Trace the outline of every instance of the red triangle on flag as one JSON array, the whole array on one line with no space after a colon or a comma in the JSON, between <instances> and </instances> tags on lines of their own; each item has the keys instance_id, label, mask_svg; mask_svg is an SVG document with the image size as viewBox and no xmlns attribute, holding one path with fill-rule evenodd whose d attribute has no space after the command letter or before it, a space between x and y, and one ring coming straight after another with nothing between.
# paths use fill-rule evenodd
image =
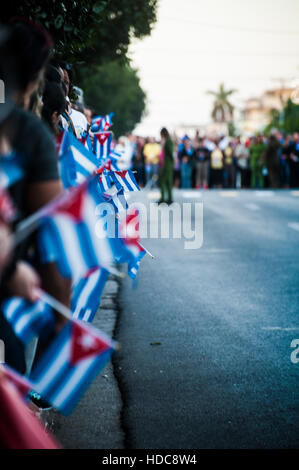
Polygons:
<instances>
[{"instance_id":1,"label":"red triangle on flag","mask_svg":"<svg viewBox=\"0 0 299 470\"><path fill-rule=\"evenodd\" d=\"M99 174L103 173L104 169L104 167L102 166L100 167L95 170L95 174Z\"/></svg>"},{"instance_id":2,"label":"red triangle on flag","mask_svg":"<svg viewBox=\"0 0 299 470\"><path fill-rule=\"evenodd\" d=\"M125 179L127 173L126 169L125 171L115 171L116 174L120 176L124 179Z\"/></svg>"},{"instance_id":3,"label":"red triangle on flag","mask_svg":"<svg viewBox=\"0 0 299 470\"><path fill-rule=\"evenodd\" d=\"M72 322L71 345L71 349L70 362L72 366L75 366L78 362L91 356L94 356L102 354L110 348L110 344L103 339L93 333L89 328L85 327L74 321Z\"/></svg>"},{"instance_id":4,"label":"red triangle on flag","mask_svg":"<svg viewBox=\"0 0 299 470\"><path fill-rule=\"evenodd\" d=\"M82 220L82 210L86 187L83 185L74 189L68 196L63 203L58 205L55 210L55 213L65 213L75 219L76 222Z\"/></svg>"},{"instance_id":5,"label":"red triangle on flag","mask_svg":"<svg viewBox=\"0 0 299 470\"><path fill-rule=\"evenodd\" d=\"M139 214L138 210L132 209L131 211L121 223L120 227L123 239L126 244L135 246L142 251L144 250L140 246L139 223Z\"/></svg>"},{"instance_id":6,"label":"red triangle on flag","mask_svg":"<svg viewBox=\"0 0 299 470\"><path fill-rule=\"evenodd\" d=\"M101 133L96 133L95 135L101 146L102 145L106 142L106 141L108 138L110 134L110 132L99 132Z\"/></svg>"}]
</instances>

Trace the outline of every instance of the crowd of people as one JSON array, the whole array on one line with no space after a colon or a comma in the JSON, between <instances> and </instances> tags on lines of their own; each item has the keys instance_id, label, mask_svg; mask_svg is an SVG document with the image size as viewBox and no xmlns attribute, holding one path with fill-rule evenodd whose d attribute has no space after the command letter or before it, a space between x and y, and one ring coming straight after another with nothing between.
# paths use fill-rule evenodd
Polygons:
<instances>
[{"instance_id":1,"label":"crowd of people","mask_svg":"<svg viewBox=\"0 0 299 470\"><path fill-rule=\"evenodd\" d=\"M193 139L186 135L182 139L172 136L173 146L173 183L175 187L203 189L214 188L289 188L299 187L299 134L285 135L281 132L275 131L270 136L260 135L245 137L238 136L234 138L222 136L218 138L210 138L197 134ZM159 168L163 167L161 155L163 154L160 142L152 138L136 137L132 163L133 167L137 174L138 183L143 187L153 178L154 183L159 180Z\"/></svg>"},{"instance_id":2,"label":"crowd of people","mask_svg":"<svg viewBox=\"0 0 299 470\"><path fill-rule=\"evenodd\" d=\"M69 131L80 140L84 135L89 133L94 111L91 107L84 105L74 85L74 74L72 66L54 56L54 45L48 33L43 27L25 19L14 18L7 26L1 28L0 41L0 76L5 86L5 102L0 104L0 282L0 338L5 347L5 363L19 373L27 376L52 337L44 341L40 339L28 362L28 350L16 335L11 325L4 316L1 305L3 301L17 296L34 303L37 299L40 287L69 309L71 296L71 280L62 276L54 262L42 263L35 231L23 241L14 243L15 228L25 219L40 209L62 193L63 187L60 176L57 147L58 137L64 129ZM39 395L32 393L30 405L35 413L47 405ZM2 169L15 160L21 169L20 175L15 179L12 171ZM67 320L61 315L56 316L55 334L61 329ZM0 369L0 386L3 374ZM0 438L0 448L2 444L1 427Z\"/></svg>"}]
</instances>

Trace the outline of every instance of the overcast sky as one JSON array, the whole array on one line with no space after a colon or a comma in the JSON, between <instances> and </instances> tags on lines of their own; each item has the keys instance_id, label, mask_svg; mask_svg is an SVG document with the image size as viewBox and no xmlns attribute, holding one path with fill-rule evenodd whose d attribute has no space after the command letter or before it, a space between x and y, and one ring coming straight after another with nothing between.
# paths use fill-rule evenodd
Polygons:
<instances>
[{"instance_id":1,"label":"overcast sky","mask_svg":"<svg viewBox=\"0 0 299 470\"><path fill-rule=\"evenodd\" d=\"M299 84L299 0L159 0L158 20L150 37L134 42L129 49L132 65L138 69L142 85L148 96L147 115L134 132L143 135L157 135L162 125L172 129L180 123L195 124L204 124L210 121L210 115L213 98L205 93L208 89L216 90L222 80L227 88L235 88L239 91L232 100L236 106L241 106L246 98L259 95L265 90L277 86L280 82L273 80L281 78L292 79Z\"/></svg>"}]
</instances>

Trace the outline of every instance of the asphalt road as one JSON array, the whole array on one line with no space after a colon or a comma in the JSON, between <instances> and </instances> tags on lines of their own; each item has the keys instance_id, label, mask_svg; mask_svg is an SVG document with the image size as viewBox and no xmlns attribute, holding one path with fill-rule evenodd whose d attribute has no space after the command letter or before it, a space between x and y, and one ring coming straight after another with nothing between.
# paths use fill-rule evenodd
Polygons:
<instances>
[{"instance_id":1,"label":"asphalt road","mask_svg":"<svg viewBox=\"0 0 299 470\"><path fill-rule=\"evenodd\" d=\"M291 341L299 336L299 191L215 191L202 192L203 206L203 246L196 250L185 250L183 239L144 239L143 243L157 258L153 260L147 255L143 260L140 268L138 290L133 289L129 278L124 280L119 301L122 312L117 325L117 338L123 348L115 355L115 363L124 401L123 421L128 447L145 449L290 448L299 446L299 365L291 362ZM197 191L175 191L174 199L180 203L201 201ZM139 199L148 204L158 196L153 191L140 193Z\"/></svg>"}]
</instances>

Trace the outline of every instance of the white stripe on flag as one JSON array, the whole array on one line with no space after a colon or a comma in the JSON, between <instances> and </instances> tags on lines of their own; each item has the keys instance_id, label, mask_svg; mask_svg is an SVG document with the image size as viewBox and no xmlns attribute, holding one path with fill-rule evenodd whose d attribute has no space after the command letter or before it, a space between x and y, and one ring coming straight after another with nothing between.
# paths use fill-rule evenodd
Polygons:
<instances>
[{"instance_id":1,"label":"white stripe on flag","mask_svg":"<svg viewBox=\"0 0 299 470\"><path fill-rule=\"evenodd\" d=\"M39 301L35 306L25 313L25 311L16 323L14 328L16 333L19 334L21 333L28 323L41 313L41 304Z\"/></svg>"},{"instance_id":2,"label":"white stripe on flag","mask_svg":"<svg viewBox=\"0 0 299 470\"><path fill-rule=\"evenodd\" d=\"M63 387L58 391L57 395L53 397L52 402L58 409L61 405L62 406L67 397L71 394L71 392L75 390L82 380L88 371L88 369L92 367L94 362L95 356L92 356L81 361L74 369L69 378Z\"/></svg>"},{"instance_id":3,"label":"white stripe on flag","mask_svg":"<svg viewBox=\"0 0 299 470\"><path fill-rule=\"evenodd\" d=\"M70 356L70 350L71 342L69 337L66 341L58 351L56 351L56 359L52 363L50 367L44 370L44 374L40 377L39 381L33 383L36 385L37 391L44 390L48 387L58 374L61 369Z\"/></svg>"},{"instance_id":4,"label":"white stripe on flag","mask_svg":"<svg viewBox=\"0 0 299 470\"><path fill-rule=\"evenodd\" d=\"M84 248L80 246L80 241L78 240L77 233L74 228L74 221L67 216L58 214L54 216L54 221L56 224L59 231L64 250L72 273L73 273L73 279L77 280L88 271L89 268L86 264L82 252L82 248Z\"/></svg>"},{"instance_id":5,"label":"white stripe on flag","mask_svg":"<svg viewBox=\"0 0 299 470\"><path fill-rule=\"evenodd\" d=\"M96 220L95 216L97 212L96 211L96 205L93 198L87 193L84 202L84 212L86 220L92 222L88 225L94 228L90 230L89 234L92 241L93 248L99 261L99 265L108 269L113 265L113 257L109 243L107 239L107 233L104 228L104 224L103 219Z\"/></svg>"},{"instance_id":6,"label":"white stripe on flag","mask_svg":"<svg viewBox=\"0 0 299 470\"><path fill-rule=\"evenodd\" d=\"M94 164L77 149L75 149L77 148L72 146L71 148L74 156L75 161L79 163L87 172L91 173L96 169L96 165Z\"/></svg>"},{"instance_id":7,"label":"white stripe on flag","mask_svg":"<svg viewBox=\"0 0 299 470\"><path fill-rule=\"evenodd\" d=\"M87 302L89 296L95 287L99 277L99 273L101 272L100 268L99 270L94 273L93 273L88 277L87 282L80 295L78 299L76 307L72 315L76 318L78 318L81 308L84 308Z\"/></svg>"},{"instance_id":8,"label":"white stripe on flag","mask_svg":"<svg viewBox=\"0 0 299 470\"><path fill-rule=\"evenodd\" d=\"M133 190L138 190L138 188L131 178L131 174L130 176L129 172L128 170L126 177L126 180L127 178L129 184L132 186Z\"/></svg>"},{"instance_id":9,"label":"white stripe on flag","mask_svg":"<svg viewBox=\"0 0 299 470\"><path fill-rule=\"evenodd\" d=\"M10 320L18 307L20 306L23 301L24 303L24 299L17 299L17 298L10 301L8 306L5 310L5 315L8 320Z\"/></svg>"},{"instance_id":10,"label":"white stripe on flag","mask_svg":"<svg viewBox=\"0 0 299 470\"><path fill-rule=\"evenodd\" d=\"M86 175L85 177L82 173L79 172L76 172L76 182L79 184L83 183L86 179Z\"/></svg>"},{"instance_id":11,"label":"white stripe on flag","mask_svg":"<svg viewBox=\"0 0 299 470\"><path fill-rule=\"evenodd\" d=\"M85 312L85 313L82 319L84 321L88 321L89 317L91 313L91 309L87 309Z\"/></svg>"}]
</instances>

